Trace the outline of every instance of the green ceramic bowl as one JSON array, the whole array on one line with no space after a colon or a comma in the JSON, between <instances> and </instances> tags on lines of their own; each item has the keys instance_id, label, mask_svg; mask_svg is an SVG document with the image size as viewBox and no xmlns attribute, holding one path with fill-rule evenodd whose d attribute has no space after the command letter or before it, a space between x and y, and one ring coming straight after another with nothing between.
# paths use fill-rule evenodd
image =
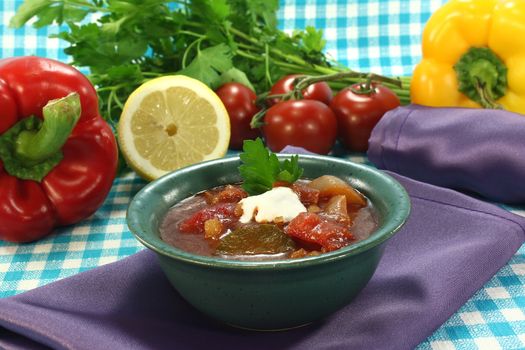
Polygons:
<instances>
[{"instance_id":1,"label":"green ceramic bowl","mask_svg":"<svg viewBox=\"0 0 525 350\"><path fill-rule=\"evenodd\" d=\"M166 212L179 201L203 190L220 185L241 181L237 168L241 164L238 157L225 158L202 163L173 172L146 185L131 201L127 214L129 228L139 241L157 253L161 267L174 288L194 307L213 318L237 327L261 330L279 330L301 326L323 318L351 302L371 278L380 260L387 240L394 235L404 223L409 213L410 204L408 195L398 182L384 173L369 167L333 157L300 155L300 164L304 169L304 177L313 178L326 174L335 175L346 180L370 199L379 213L379 227L370 237L353 245L320 256L278 261L236 261L195 255L170 246L159 238L159 226ZM278 155L282 159L288 156Z\"/></svg>"}]
</instances>

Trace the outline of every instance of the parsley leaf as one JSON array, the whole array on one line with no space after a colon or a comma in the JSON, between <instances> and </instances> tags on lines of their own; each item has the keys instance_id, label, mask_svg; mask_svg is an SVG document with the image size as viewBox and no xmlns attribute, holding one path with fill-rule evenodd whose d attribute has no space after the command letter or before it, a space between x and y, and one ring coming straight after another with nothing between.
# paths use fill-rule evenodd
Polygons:
<instances>
[{"instance_id":1,"label":"parsley leaf","mask_svg":"<svg viewBox=\"0 0 525 350\"><path fill-rule=\"evenodd\" d=\"M229 0L232 8L232 12L230 18L236 28L243 31L245 33L254 34L258 31L261 32L261 29L269 31L272 29L277 27L277 18L276 14L279 7L279 1L275 0Z\"/></svg>"},{"instance_id":2,"label":"parsley leaf","mask_svg":"<svg viewBox=\"0 0 525 350\"><path fill-rule=\"evenodd\" d=\"M224 44L221 44L214 46L198 51L196 56L188 66L177 73L182 74L199 80L213 88L217 88L220 81L220 73L224 73L233 67L231 56L231 52L228 46Z\"/></svg>"},{"instance_id":3,"label":"parsley leaf","mask_svg":"<svg viewBox=\"0 0 525 350\"><path fill-rule=\"evenodd\" d=\"M206 18L210 21L215 21L220 22L225 20L229 16L231 11L230 6L226 0L193 0L188 3L189 8L192 13L201 15L202 17Z\"/></svg>"},{"instance_id":4,"label":"parsley leaf","mask_svg":"<svg viewBox=\"0 0 525 350\"><path fill-rule=\"evenodd\" d=\"M28 0L21 0L16 13L9 23L12 28L19 28L30 21L34 27L44 27L51 24L60 24L61 33L49 35L69 43L63 52L70 56L70 64L88 72L90 80L95 83L99 97L99 105L102 115L114 125L118 122L124 103L131 92L146 81L163 75L184 74L200 80L214 89L224 82L237 81L249 86L259 93L268 91L275 81L288 74L314 75L335 73L348 70L324 53L326 43L320 30L310 27L287 33L277 28L277 12L280 0ZM331 83L336 89L361 81L361 76ZM283 168L281 178L286 179L296 177L291 169ZM402 92L402 96L408 96L408 84L400 89L389 83L394 92ZM408 104L409 96L402 100Z\"/></svg>"},{"instance_id":5,"label":"parsley leaf","mask_svg":"<svg viewBox=\"0 0 525 350\"><path fill-rule=\"evenodd\" d=\"M244 72L234 67L221 74L218 84L219 86L229 82L237 82L242 84L246 86L255 92L255 89L248 78Z\"/></svg>"},{"instance_id":6,"label":"parsley leaf","mask_svg":"<svg viewBox=\"0 0 525 350\"><path fill-rule=\"evenodd\" d=\"M42 28L55 22L61 24L66 21L74 22L83 20L88 13L92 11L84 7L78 8L65 2L61 2L55 3L48 0L35 0L31 1L26 1L20 6L15 15L10 19L10 27L19 28L33 17L39 18L34 23L34 28Z\"/></svg>"},{"instance_id":7,"label":"parsley leaf","mask_svg":"<svg viewBox=\"0 0 525 350\"><path fill-rule=\"evenodd\" d=\"M305 49L306 49L307 53L316 52L322 52L326 44L326 40L323 37L323 30L317 30L311 26L307 26L304 33L302 37L302 41Z\"/></svg>"},{"instance_id":8,"label":"parsley leaf","mask_svg":"<svg viewBox=\"0 0 525 350\"><path fill-rule=\"evenodd\" d=\"M285 159L281 170L277 176L277 181L282 181L292 183L302 176L304 169L299 167L298 160L299 159L298 155L293 155L290 160Z\"/></svg>"},{"instance_id":9,"label":"parsley leaf","mask_svg":"<svg viewBox=\"0 0 525 350\"><path fill-rule=\"evenodd\" d=\"M243 146L243 152L239 155L243 164L239 167L239 171L244 180L242 187L246 191L251 195L263 193L271 189L276 181L282 181L292 183L296 181L303 173L303 169L299 167L298 160L298 155L292 156L291 160L286 160L281 164L276 155L268 150L264 145L261 139L257 138L256 140L245 140Z\"/></svg>"}]
</instances>

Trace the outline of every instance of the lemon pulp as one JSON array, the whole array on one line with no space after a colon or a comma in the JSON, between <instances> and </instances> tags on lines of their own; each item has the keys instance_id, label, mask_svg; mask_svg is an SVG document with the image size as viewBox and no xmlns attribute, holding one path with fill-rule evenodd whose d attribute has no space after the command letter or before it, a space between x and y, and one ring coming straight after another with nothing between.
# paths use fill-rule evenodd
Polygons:
<instances>
[{"instance_id":1,"label":"lemon pulp","mask_svg":"<svg viewBox=\"0 0 525 350\"><path fill-rule=\"evenodd\" d=\"M230 135L230 126L227 112L217 95L204 84L194 79L183 76L167 76L149 81L133 92L126 102L119 124L119 143L125 159L132 168L143 177L150 180L157 178L173 170L202 161L221 157L226 153Z\"/></svg>"}]
</instances>

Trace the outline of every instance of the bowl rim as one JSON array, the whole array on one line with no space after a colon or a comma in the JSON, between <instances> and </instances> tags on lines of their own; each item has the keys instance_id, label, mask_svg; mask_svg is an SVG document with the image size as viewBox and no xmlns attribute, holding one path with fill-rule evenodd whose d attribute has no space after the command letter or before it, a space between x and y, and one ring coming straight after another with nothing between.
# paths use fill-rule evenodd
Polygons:
<instances>
[{"instance_id":1,"label":"bowl rim","mask_svg":"<svg viewBox=\"0 0 525 350\"><path fill-rule=\"evenodd\" d=\"M200 255L188 252L170 245L159 238L151 240L150 235L142 231L138 215L130 215L140 207L139 203L150 195L154 188L170 181L172 177L177 177L215 165L238 162L239 156L235 155L202 162L172 171L147 184L135 194L128 206L126 213L126 220L130 231L138 241L158 254L186 263L219 269L234 269L265 270L302 268L331 262L359 254L381 244L393 236L405 223L411 211L410 197L404 187L395 179L383 171L364 164L357 163L350 160L331 156L300 154L299 160L304 159L333 162L349 166L353 169L372 174L391 186L392 190L396 192L400 205L394 214L392 220L388 221L367 238L356 243L331 252L323 253L317 256L306 257L302 258L261 261L238 260ZM289 158L294 154L277 154L278 158Z\"/></svg>"}]
</instances>

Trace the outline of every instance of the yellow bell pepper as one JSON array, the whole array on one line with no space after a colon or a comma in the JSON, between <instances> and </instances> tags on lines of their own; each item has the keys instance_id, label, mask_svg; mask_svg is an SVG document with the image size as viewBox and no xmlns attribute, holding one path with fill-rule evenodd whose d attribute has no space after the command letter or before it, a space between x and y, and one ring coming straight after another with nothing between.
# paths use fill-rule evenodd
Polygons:
<instances>
[{"instance_id":1,"label":"yellow bell pepper","mask_svg":"<svg viewBox=\"0 0 525 350\"><path fill-rule=\"evenodd\" d=\"M450 106L500 108L525 114L525 0L451 0L435 12L431 17L425 27L422 40L423 60L415 67L411 84L411 98L413 103L434 106Z\"/></svg>"}]
</instances>

